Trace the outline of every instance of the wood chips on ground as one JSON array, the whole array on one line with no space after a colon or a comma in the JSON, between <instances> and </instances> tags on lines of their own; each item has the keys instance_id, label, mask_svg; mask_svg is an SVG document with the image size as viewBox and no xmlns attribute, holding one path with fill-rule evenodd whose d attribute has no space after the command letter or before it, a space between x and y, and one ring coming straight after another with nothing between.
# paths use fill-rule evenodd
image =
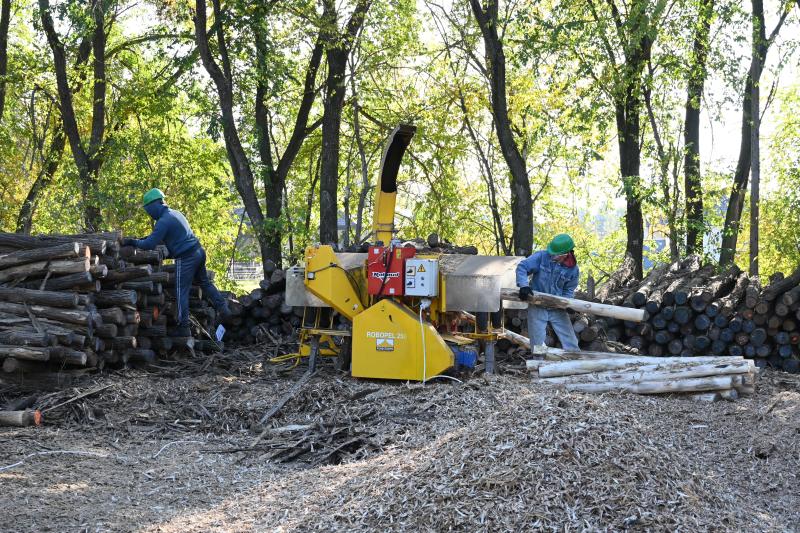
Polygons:
<instances>
[{"instance_id":1,"label":"wood chips on ground","mask_svg":"<svg viewBox=\"0 0 800 533\"><path fill-rule=\"evenodd\" d=\"M755 397L708 405L683 398L572 394L534 383L526 376L476 377L465 383L412 384L354 380L325 366L268 424L272 428L253 449L258 420L304 371L300 368L284 374L261 364L260 353L238 351L218 356L209 366L203 360L163 363L159 367L84 377L67 390L38 394L37 408L57 407L46 413L43 428L0 428L0 531L325 531L688 530L784 531L800 529L800 378L767 372ZM26 393L17 386L0 387L0 401L5 402ZM62 406L58 405L88 390L111 386Z\"/></svg>"}]
</instances>

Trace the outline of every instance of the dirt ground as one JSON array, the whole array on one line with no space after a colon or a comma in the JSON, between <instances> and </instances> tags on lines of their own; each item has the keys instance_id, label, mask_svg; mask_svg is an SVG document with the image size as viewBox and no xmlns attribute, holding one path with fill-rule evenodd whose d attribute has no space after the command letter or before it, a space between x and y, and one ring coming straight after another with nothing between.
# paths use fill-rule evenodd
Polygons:
<instances>
[{"instance_id":1,"label":"dirt ground","mask_svg":"<svg viewBox=\"0 0 800 533\"><path fill-rule=\"evenodd\" d=\"M475 377L463 384L450 382L425 385L354 380L326 366L266 426L271 429L254 445L261 428L257 422L303 373L303 368L287 372L261 364L262 354L238 351L208 360L161 363L156 367L85 375L59 391L36 393L35 406L47 410L45 425L37 428L0 428L0 531L138 531L147 532L393 530L413 531L598 530L688 530L787 531L800 529L800 378L783 374L765 373L755 397L709 405L678 397L571 394L536 383L520 370L490 379ZM30 393L8 382L0 387L0 405ZM87 396L60 406L78 394L94 391Z\"/></svg>"}]
</instances>

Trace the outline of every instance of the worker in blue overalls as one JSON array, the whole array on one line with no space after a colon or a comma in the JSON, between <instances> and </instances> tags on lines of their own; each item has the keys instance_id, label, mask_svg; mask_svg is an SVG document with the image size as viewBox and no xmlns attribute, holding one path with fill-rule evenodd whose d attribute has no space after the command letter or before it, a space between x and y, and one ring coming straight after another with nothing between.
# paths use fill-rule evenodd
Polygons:
<instances>
[{"instance_id":1,"label":"worker in blue overalls","mask_svg":"<svg viewBox=\"0 0 800 533\"><path fill-rule=\"evenodd\" d=\"M152 233L144 239L124 239L121 244L147 250L155 249L157 245L164 243L169 251L169 256L175 260L176 270L177 302L178 306L177 313L178 326L167 333L172 337L188 337L192 335L189 326L189 294L192 283L197 282L205 295L210 299L218 314L220 323L231 315L226 301L208 277L206 266L206 253L182 213L169 208L164 202L164 195L162 191L154 188L145 193L143 200L144 209L156 222Z\"/></svg>"},{"instance_id":2,"label":"worker in blue overalls","mask_svg":"<svg viewBox=\"0 0 800 533\"><path fill-rule=\"evenodd\" d=\"M525 302L533 291L571 298L578 284L579 271L574 253L574 241L568 234L559 234L554 237L545 250L536 252L519 263L516 270L516 278L520 299ZM531 305L528 309L528 331L532 348L545 344L546 326L549 321L565 350L579 350L578 342L567 312L561 309L549 309Z\"/></svg>"}]
</instances>

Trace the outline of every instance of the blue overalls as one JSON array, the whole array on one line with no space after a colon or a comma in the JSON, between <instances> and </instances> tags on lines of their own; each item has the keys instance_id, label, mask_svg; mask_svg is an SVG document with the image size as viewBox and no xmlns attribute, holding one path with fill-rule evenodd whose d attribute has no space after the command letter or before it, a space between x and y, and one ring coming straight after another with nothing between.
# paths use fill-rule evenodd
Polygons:
<instances>
[{"instance_id":1,"label":"blue overalls","mask_svg":"<svg viewBox=\"0 0 800 533\"><path fill-rule=\"evenodd\" d=\"M516 279L518 287L530 286L532 290L557 296L572 298L578 285L579 271L578 266L566 267L554 260L552 256L545 250L537 252L520 262L516 269ZM550 322L564 349L569 350L579 350L578 341L568 315L566 311L559 309L549 309L531 305L528 309L528 332L530 336L531 346L541 345L545 343L546 325Z\"/></svg>"},{"instance_id":2,"label":"blue overalls","mask_svg":"<svg viewBox=\"0 0 800 533\"><path fill-rule=\"evenodd\" d=\"M208 277L206 266L206 254L198 239L193 233L185 217L179 212L169 208L159 200L146 205L144 209L156 222L153 232L147 238L135 240L133 246L150 251L163 242L169 250L170 257L175 258L178 313L178 327L189 327L189 294L192 283L196 281L200 286L204 295L208 297L217 311L221 311L228 306L223 297Z\"/></svg>"}]
</instances>

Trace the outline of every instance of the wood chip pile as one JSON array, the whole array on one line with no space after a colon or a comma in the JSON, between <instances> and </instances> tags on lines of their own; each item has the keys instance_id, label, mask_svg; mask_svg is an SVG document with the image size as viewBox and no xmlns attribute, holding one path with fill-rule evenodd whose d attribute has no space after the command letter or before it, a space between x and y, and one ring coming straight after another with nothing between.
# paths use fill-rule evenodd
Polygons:
<instances>
[{"instance_id":1,"label":"wood chip pile","mask_svg":"<svg viewBox=\"0 0 800 533\"><path fill-rule=\"evenodd\" d=\"M176 314L174 265L164 265L165 249L146 251L120 245L122 236L120 232L31 236L0 232L0 357L5 373L19 373L61 370L67 367L99 367L138 361L151 362L176 350L195 346L193 338L167 338L168 328L174 325ZM203 301L198 287L192 287L191 311L199 326L209 329L214 319L214 311ZM213 343L198 341L196 349L212 348Z\"/></svg>"},{"instance_id":2,"label":"wood chip pile","mask_svg":"<svg viewBox=\"0 0 800 533\"><path fill-rule=\"evenodd\" d=\"M264 428L257 421L305 370L273 375L274 366L261 367L261 350L246 355L225 350L208 369L197 358L163 362L159 368L110 373L97 385L89 377L73 389L38 395L30 406L47 412L41 428L6 429L0 445L1 466L22 463L0 474L6 496L0 500L0 516L20 516L18 531L81 529L175 532L240 531L539 531L728 531L794 531L800 519L800 456L795 452L800 416L800 377L768 371L761 381L759 394L734 402L700 403L681 398L668 402L650 396L574 394L519 375L426 385L344 379L327 364L268 424L268 433L254 449L252 441ZM153 491L170 496L149 502L146 496ZM0 388L0 405L13 399ZM85 453L58 454L58 450Z\"/></svg>"},{"instance_id":3,"label":"wood chip pile","mask_svg":"<svg viewBox=\"0 0 800 533\"><path fill-rule=\"evenodd\" d=\"M788 277L778 273L762 288L760 280L734 267L717 274L712 266L703 266L696 255L679 261L655 266L640 283L633 278L632 264L627 260L596 293L594 300L610 304L645 309L647 320L641 323L630 323L610 318L573 315L573 326L581 342L581 349L604 351L601 341L617 341L636 349L642 355L661 357L712 355L742 356L754 360L758 368L768 366L794 373L800 371L800 267ZM513 324L519 327L526 321L523 313L512 318ZM553 334L548 337L548 346L556 346Z\"/></svg>"}]
</instances>

